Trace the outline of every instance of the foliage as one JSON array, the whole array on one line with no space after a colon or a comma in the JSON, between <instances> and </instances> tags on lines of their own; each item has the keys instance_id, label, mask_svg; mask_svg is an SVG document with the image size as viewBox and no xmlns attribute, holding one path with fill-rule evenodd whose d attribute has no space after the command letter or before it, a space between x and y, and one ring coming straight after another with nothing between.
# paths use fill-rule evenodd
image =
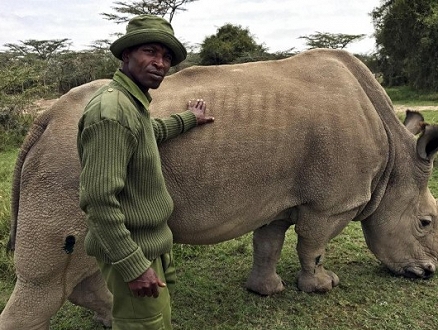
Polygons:
<instances>
[{"instance_id":1,"label":"foliage","mask_svg":"<svg viewBox=\"0 0 438 330\"><path fill-rule=\"evenodd\" d=\"M239 25L226 24L218 29L216 34L205 38L201 45L200 58L200 65L216 65L233 63L238 62L239 58L245 57L252 60L262 57L266 55L266 48L262 45L258 45L255 41L249 30L243 28Z\"/></svg>"},{"instance_id":2,"label":"foliage","mask_svg":"<svg viewBox=\"0 0 438 330\"><path fill-rule=\"evenodd\" d=\"M56 54L66 50L70 44L69 39L40 40L29 39L31 40L22 41L21 44L17 44L9 43L4 45L9 48L10 48L11 52L19 56L27 56L31 55L42 60L47 60Z\"/></svg>"},{"instance_id":3,"label":"foliage","mask_svg":"<svg viewBox=\"0 0 438 330\"><path fill-rule=\"evenodd\" d=\"M8 50L0 53L0 70L1 74L0 85L0 150L20 145L34 117L32 113L27 112L35 100L43 98L55 98L76 86L101 78L111 78L120 63L108 50L109 42L104 40L96 42L92 50L77 52L68 51L68 38L59 40L29 40L16 44L7 44Z\"/></svg>"},{"instance_id":4,"label":"foliage","mask_svg":"<svg viewBox=\"0 0 438 330\"><path fill-rule=\"evenodd\" d=\"M337 34L325 32L317 32L307 36L300 36L299 38L306 40L306 45L310 48L308 49L319 48L344 49L348 45L353 42L362 40L365 36L365 34L352 35L350 34L343 34L339 33Z\"/></svg>"},{"instance_id":5,"label":"foliage","mask_svg":"<svg viewBox=\"0 0 438 330\"><path fill-rule=\"evenodd\" d=\"M118 23L123 23L129 21L129 19L135 16L143 14L151 14L163 17L167 15L169 16L168 22L172 22L174 16L177 11L185 11L186 9L182 7L187 4L198 0L144 0L140 1L131 1L131 3L118 1L113 4L117 5L111 8L119 14L105 13L100 13L106 19Z\"/></svg>"},{"instance_id":6,"label":"foliage","mask_svg":"<svg viewBox=\"0 0 438 330\"><path fill-rule=\"evenodd\" d=\"M11 148L15 148L21 145L26 135L29 128L33 122L34 116L30 114L23 114L16 111L17 107L11 106L8 108L4 108L0 109L0 152L10 150Z\"/></svg>"},{"instance_id":7,"label":"foliage","mask_svg":"<svg viewBox=\"0 0 438 330\"><path fill-rule=\"evenodd\" d=\"M117 60L107 48L97 48L93 50L86 50L79 52L69 52L61 55L51 71L54 76L55 85L59 94L64 94L72 88L89 82L98 79L106 79L111 78L121 63Z\"/></svg>"},{"instance_id":8,"label":"foliage","mask_svg":"<svg viewBox=\"0 0 438 330\"><path fill-rule=\"evenodd\" d=\"M22 57L16 57L11 54L0 53L0 72L2 72L2 79L0 79L0 152L20 145L33 119L31 115L23 114L23 109L30 104L30 100L34 99L40 94L44 94L46 88L38 83L40 75L39 65L41 60L36 59L38 65L31 65Z\"/></svg>"},{"instance_id":9,"label":"foliage","mask_svg":"<svg viewBox=\"0 0 438 330\"><path fill-rule=\"evenodd\" d=\"M0 92L10 95L15 94L25 94L26 98L31 99L37 96L41 98L58 96L79 85L101 78L111 78L114 72L119 67L119 61L109 52L109 40L97 40L90 50L75 52L67 50L67 39L61 40L47 40L43 41L29 40L20 44L7 44L9 50L0 54L0 65L4 80L0 82Z\"/></svg>"},{"instance_id":10,"label":"foliage","mask_svg":"<svg viewBox=\"0 0 438 330\"><path fill-rule=\"evenodd\" d=\"M438 54L437 50L438 38L438 0L388 0L382 2L381 6L374 9L372 15L375 28L375 34L380 62L380 67L383 74L383 83L387 86L397 86L407 84L417 89L437 90L438 86Z\"/></svg>"},{"instance_id":11,"label":"foliage","mask_svg":"<svg viewBox=\"0 0 438 330\"><path fill-rule=\"evenodd\" d=\"M0 100L4 100L4 97L20 94L25 94L27 98L43 94L51 86L47 83L45 75L46 71L44 65L44 61L32 55L18 56L11 52L0 53L0 70L2 79L0 79Z\"/></svg>"},{"instance_id":12,"label":"foliage","mask_svg":"<svg viewBox=\"0 0 438 330\"><path fill-rule=\"evenodd\" d=\"M101 78L111 78L113 74L119 65L119 61L109 52L109 43L106 39L98 41L93 45L93 49L79 52L74 52L67 50L68 44L67 39L59 40L28 40L19 44L7 44L8 50L0 53L0 70L1 74L0 85L0 151L20 145L35 115L27 111L32 105L35 100L43 98L55 98L76 86Z\"/></svg>"},{"instance_id":13,"label":"foliage","mask_svg":"<svg viewBox=\"0 0 438 330\"><path fill-rule=\"evenodd\" d=\"M377 78L380 74L380 71L378 61L378 57L376 53L371 53L369 54L354 54L357 58L361 60L370 70L373 74L374 73Z\"/></svg>"}]
</instances>

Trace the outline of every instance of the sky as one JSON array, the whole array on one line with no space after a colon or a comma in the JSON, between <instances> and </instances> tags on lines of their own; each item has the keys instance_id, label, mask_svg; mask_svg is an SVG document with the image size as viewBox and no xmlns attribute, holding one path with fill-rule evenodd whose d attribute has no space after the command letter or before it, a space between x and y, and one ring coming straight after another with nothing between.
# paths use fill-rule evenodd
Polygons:
<instances>
[{"instance_id":1,"label":"sky","mask_svg":"<svg viewBox=\"0 0 438 330\"><path fill-rule=\"evenodd\" d=\"M258 44L263 44L270 53L289 50L300 51L306 49L305 40L298 37L321 32L352 34L365 34L366 38L350 45L346 49L354 53L367 54L375 50L374 29L370 12L380 5L380 0L198 0L185 6L186 11L177 12L172 21L176 37L187 46L198 47L206 37L216 34L218 29L228 23L248 29ZM19 0L13 1L1 0L0 5L0 50L5 50L4 45L8 43L18 44L22 41L33 39L38 40L47 40L68 38L72 43L71 50L87 49L94 41L102 39L115 40L114 33L125 33L126 24L118 24L104 19L99 13L112 12L111 8L117 0Z\"/></svg>"}]
</instances>

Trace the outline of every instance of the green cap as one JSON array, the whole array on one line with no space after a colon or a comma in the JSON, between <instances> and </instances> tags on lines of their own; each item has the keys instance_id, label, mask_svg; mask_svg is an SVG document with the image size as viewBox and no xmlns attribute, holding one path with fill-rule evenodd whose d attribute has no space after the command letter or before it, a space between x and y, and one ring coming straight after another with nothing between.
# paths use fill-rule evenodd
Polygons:
<instances>
[{"instance_id":1,"label":"green cap","mask_svg":"<svg viewBox=\"0 0 438 330\"><path fill-rule=\"evenodd\" d=\"M170 49L173 54L171 65L173 66L183 61L187 57L187 52L184 46L176 38L171 24L164 19L160 17L152 15L140 15L131 19L127 25L126 34L116 40L111 44L110 49L115 57L121 60L123 51L130 47L148 43L152 43L156 42L164 45Z\"/></svg>"}]
</instances>

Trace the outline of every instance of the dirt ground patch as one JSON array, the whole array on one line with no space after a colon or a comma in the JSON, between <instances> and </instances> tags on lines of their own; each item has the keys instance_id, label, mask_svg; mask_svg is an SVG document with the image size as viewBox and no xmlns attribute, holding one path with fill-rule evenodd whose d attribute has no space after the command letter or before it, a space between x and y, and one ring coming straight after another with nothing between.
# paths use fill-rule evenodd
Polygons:
<instances>
[{"instance_id":1,"label":"dirt ground patch","mask_svg":"<svg viewBox=\"0 0 438 330\"><path fill-rule=\"evenodd\" d=\"M407 110L407 109L417 111L427 111L425 110L432 111L438 111L438 105L434 106L414 106L398 105L394 105L394 108L396 112L403 112Z\"/></svg>"}]
</instances>

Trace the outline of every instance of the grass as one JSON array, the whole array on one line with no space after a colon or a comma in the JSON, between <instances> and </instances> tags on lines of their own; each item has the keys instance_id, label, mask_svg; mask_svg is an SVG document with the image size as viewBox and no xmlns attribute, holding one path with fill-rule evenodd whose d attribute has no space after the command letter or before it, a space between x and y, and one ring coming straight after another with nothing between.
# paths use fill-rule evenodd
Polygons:
<instances>
[{"instance_id":1,"label":"grass","mask_svg":"<svg viewBox=\"0 0 438 330\"><path fill-rule=\"evenodd\" d=\"M385 88L385 89L394 104L412 105L423 106L438 106L438 92L432 93L428 92L428 93L424 92L424 93L414 90L407 86L400 86L396 87Z\"/></svg>"},{"instance_id":2,"label":"grass","mask_svg":"<svg viewBox=\"0 0 438 330\"><path fill-rule=\"evenodd\" d=\"M341 278L340 286L327 294L307 294L297 290L295 284L295 275L299 268L294 247L296 243L296 238L292 231L288 234L278 270L287 284L287 288L283 293L270 297L261 297L247 292L243 286L251 264L250 251L250 235L213 247L204 247L203 255L192 260L177 258L182 264L178 266L181 284L177 293L174 306L175 329L330 329L412 329L437 328L438 320L430 317L434 312L436 280L426 281L414 281L392 276L379 263L366 248L359 224L351 223L344 232L330 243L327 250L326 267L335 270Z\"/></svg>"},{"instance_id":3,"label":"grass","mask_svg":"<svg viewBox=\"0 0 438 330\"><path fill-rule=\"evenodd\" d=\"M9 234L10 210L10 198L12 174L18 152L18 150L11 149L0 153L0 280L2 281L6 279L14 279L11 275L13 269L11 256L6 254L6 246ZM3 290L0 290L0 307L1 309L3 300L1 299ZM0 284L0 288L2 288L2 284Z\"/></svg>"},{"instance_id":4,"label":"grass","mask_svg":"<svg viewBox=\"0 0 438 330\"><path fill-rule=\"evenodd\" d=\"M288 233L277 271L286 283L286 291L270 297L262 297L244 290L244 284L252 264L252 243L250 234L224 243L210 246L192 246L176 244L174 250L178 274L178 282L173 304L173 324L175 330L244 330L329 329L340 330L363 329L438 329L438 319L436 315L436 294L438 287L438 279L424 280L412 280L393 276L382 266L366 247L359 223L351 223L343 232L328 244L325 262L326 268L336 272L342 281L339 286L327 294L308 294L298 291L295 284L296 274L300 267L295 250L296 236L292 228ZM17 150L0 153L0 241L2 245L0 253L0 310L3 308L13 288L14 278L10 259L3 252L7 236L9 217L10 180ZM51 320L51 330L91 330L104 329L93 321L91 312L67 303ZM438 197L438 171L434 171L430 186L434 195ZM428 121L438 122L438 113L425 110L424 115Z\"/></svg>"}]
</instances>

